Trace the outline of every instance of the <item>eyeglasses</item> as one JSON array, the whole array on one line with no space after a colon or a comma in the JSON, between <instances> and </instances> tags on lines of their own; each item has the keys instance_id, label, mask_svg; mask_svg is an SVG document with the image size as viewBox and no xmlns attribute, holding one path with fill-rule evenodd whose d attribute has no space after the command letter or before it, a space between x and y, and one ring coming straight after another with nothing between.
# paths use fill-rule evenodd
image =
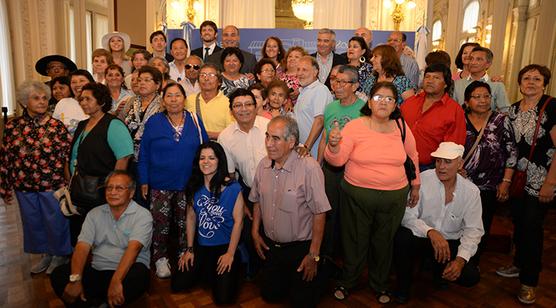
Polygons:
<instances>
[{"instance_id":1,"label":"eyeglasses","mask_svg":"<svg viewBox=\"0 0 556 308\"><path fill-rule=\"evenodd\" d=\"M130 188L131 187L126 186L116 185L109 185L105 187L105 189L108 193L109 192L113 190L115 190L117 192L122 192Z\"/></svg>"},{"instance_id":2,"label":"eyeglasses","mask_svg":"<svg viewBox=\"0 0 556 308\"><path fill-rule=\"evenodd\" d=\"M199 76L205 78L210 78L215 77L218 75L215 73L200 73Z\"/></svg>"},{"instance_id":3,"label":"eyeglasses","mask_svg":"<svg viewBox=\"0 0 556 308\"><path fill-rule=\"evenodd\" d=\"M390 96L385 96L377 94L373 96L372 95L372 100L378 102L395 103L396 101L394 97Z\"/></svg>"},{"instance_id":4,"label":"eyeglasses","mask_svg":"<svg viewBox=\"0 0 556 308\"><path fill-rule=\"evenodd\" d=\"M234 104L233 103L232 108L238 110L242 108L242 107L245 108L249 108L256 105L256 104L251 102L249 103L240 103Z\"/></svg>"},{"instance_id":5,"label":"eyeglasses","mask_svg":"<svg viewBox=\"0 0 556 308\"><path fill-rule=\"evenodd\" d=\"M345 86L347 84L353 84L354 82L355 81L350 81L337 79L333 79L332 81L331 79L331 83L334 83L340 86L341 87Z\"/></svg>"},{"instance_id":6,"label":"eyeglasses","mask_svg":"<svg viewBox=\"0 0 556 308\"><path fill-rule=\"evenodd\" d=\"M478 100L482 98L483 99L487 99L487 100L492 98L493 97L489 94L484 94L486 95L471 95L470 97L476 100Z\"/></svg>"},{"instance_id":7,"label":"eyeglasses","mask_svg":"<svg viewBox=\"0 0 556 308\"><path fill-rule=\"evenodd\" d=\"M185 69L189 70L189 69L193 68L194 70L198 70L200 69L200 65L194 65L186 64L185 67Z\"/></svg>"}]
</instances>

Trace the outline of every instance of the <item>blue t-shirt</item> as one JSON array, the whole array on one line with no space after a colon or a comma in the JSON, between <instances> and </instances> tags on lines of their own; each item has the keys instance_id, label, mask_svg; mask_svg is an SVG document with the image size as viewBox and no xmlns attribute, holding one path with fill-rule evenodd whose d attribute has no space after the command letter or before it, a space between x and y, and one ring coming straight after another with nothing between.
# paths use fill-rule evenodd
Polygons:
<instances>
[{"instance_id":1,"label":"blue t-shirt","mask_svg":"<svg viewBox=\"0 0 556 308\"><path fill-rule=\"evenodd\" d=\"M203 185L194 195L194 210L196 215L197 231L197 240L200 246L214 246L228 244L230 240L234 222L233 215L233 209L239 194L241 193L241 185L236 181L232 181L221 193L218 199L214 198L207 188Z\"/></svg>"}]
</instances>

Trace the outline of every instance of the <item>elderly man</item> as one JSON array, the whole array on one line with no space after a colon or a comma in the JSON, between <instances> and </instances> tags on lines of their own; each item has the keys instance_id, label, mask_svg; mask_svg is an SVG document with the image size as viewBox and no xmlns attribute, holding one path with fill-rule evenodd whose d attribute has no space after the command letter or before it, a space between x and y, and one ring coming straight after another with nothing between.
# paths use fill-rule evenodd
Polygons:
<instances>
[{"instance_id":1,"label":"elderly man","mask_svg":"<svg viewBox=\"0 0 556 308\"><path fill-rule=\"evenodd\" d=\"M221 72L213 63L206 63L200 68L199 77L200 92L195 95L188 96L185 107L189 111L197 114L202 120L205 126L208 135L211 140L217 140L220 133L223 130L234 121L229 110L229 99L219 90L222 80Z\"/></svg>"},{"instance_id":2,"label":"elderly man","mask_svg":"<svg viewBox=\"0 0 556 308\"><path fill-rule=\"evenodd\" d=\"M73 61L66 57L61 55L50 55L42 58L37 61L35 65L35 68L38 73L44 76L48 76L52 79L62 76L68 76L70 72L75 71L77 68L76 64Z\"/></svg>"},{"instance_id":3,"label":"elderly man","mask_svg":"<svg viewBox=\"0 0 556 308\"><path fill-rule=\"evenodd\" d=\"M236 26L228 25L222 31L222 48L233 47L240 48L240 35L239 30ZM253 74L255 66L257 62L255 55L244 50L240 50L244 58L244 62L240 70L241 73L246 74ZM222 70L220 59L222 54L223 49L213 53L206 61L218 65L219 69Z\"/></svg>"},{"instance_id":4,"label":"elderly man","mask_svg":"<svg viewBox=\"0 0 556 308\"><path fill-rule=\"evenodd\" d=\"M198 56L192 55L187 57L185 61L185 79L178 81L184 88L187 97L195 95L201 91L199 83L199 72L203 62Z\"/></svg>"},{"instance_id":5,"label":"elderly man","mask_svg":"<svg viewBox=\"0 0 556 308\"><path fill-rule=\"evenodd\" d=\"M151 33L149 40L152 48L152 56L155 57L159 57L164 58L166 59L168 63L172 62L174 59L172 55L167 53L166 51L167 43L167 38L163 31L159 30Z\"/></svg>"},{"instance_id":6,"label":"elderly man","mask_svg":"<svg viewBox=\"0 0 556 308\"><path fill-rule=\"evenodd\" d=\"M371 30L365 27L360 27L355 30L353 35L358 37L362 37L365 41L366 43L369 47L369 49L372 49L372 38L373 38ZM344 63L348 63L347 56L347 51L340 55L343 59Z\"/></svg>"},{"instance_id":7,"label":"elderly man","mask_svg":"<svg viewBox=\"0 0 556 308\"><path fill-rule=\"evenodd\" d=\"M436 158L435 169L426 171L420 174L421 184L419 201L416 207L406 209L400 228L396 234L394 248L394 260L397 271L398 287L397 296L399 301L404 302L408 299L413 271L413 266L417 253L433 257L433 279L439 287L445 286L447 281L455 282L463 286L472 287L480 281L479 269L469 261L476 251L484 231L481 216L482 209L479 188L471 182L458 174L458 170L462 168L464 147L452 142L443 142L431 155Z\"/></svg>"},{"instance_id":8,"label":"elderly man","mask_svg":"<svg viewBox=\"0 0 556 308\"><path fill-rule=\"evenodd\" d=\"M217 38L218 30L217 26L212 20L206 20L202 22L199 29L202 43L202 47L200 47L191 51L191 54L200 57L205 62L207 62L209 56L218 51L223 49L217 45Z\"/></svg>"},{"instance_id":9,"label":"elderly man","mask_svg":"<svg viewBox=\"0 0 556 308\"><path fill-rule=\"evenodd\" d=\"M491 87L492 96L491 103L491 108L500 112L507 112L510 105L506 94L505 85L501 82L493 82L487 72L492 64L493 58L493 54L490 49L483 47L476 47L471 51L469 66L470 75L466 78L455 81L454 98L460 105L464 105L464 92L468 85L473 81L477 80L485 82Z\"/></svg>"},{"instance_id":10,"label":"elderly man","mask_svg":"<svg viewBox=\"0 0 556 308\"><path fill-rule=\"evenodd\" d=\"M406 100L401 106L401 111L404 118L408 124L415 138L417 148L419 155L419 165L421 171L428 169L434 168L434 163L432 160L430 153L436 149L441 142L450 141L463 145L466 139L466 124L464 112L460 105L450 97L448 92L452 84L451 73L448 67L439 63L430 65L426 68L423 83L423 91Z\"/></svg>"},{"instance_id":11,"label":"elderly man","mask_svg":"<svg viewBox=\"0 0 556 308\"><path fill-rule=\"evenodd\" d=\"M299 126L300 138L303 142L298 145L303 148L300 152L301 155L310 152L312 156L320 161L321 159L318 155L318 147L324 122L324 109L333 99L329 89L318 80L319 67L316 59L309 56L304 56L299 60L297 74L301 86L299 96L294 108L294 114Z\"/></svg>"},{"instance_id":12,"label":"elderly man","mask_svg":"<svg viewBox=\"0 0 556 308\"><path fill-rule=\"evenodd\" d=\"M249 199L254 203L252 234L256 250L260 257L265 260L261 290L262 299L271 302L280 300L290 295L293 307L316 307L325 282L321 273L317 270L325 222L325 212L331 209L325 194L323 174L318 163L312 157L300 157L294 150L298 142L299 132L295 119L285 116L279 116L272 119L268 125L265 143L268 155L258 165ZM264 233L263 237L259 232L262 223Z\"/></svg>"},{"instance_id":13,"label":"elderly man","mask_svg":"<svg viewBox=\"0 0 556 308\"><path fill-rule=\"evenodd\" d=\"M346 59L340 55L336 54L334 51L336 44L336 35L334 31L327 28L323 28L319 30L317 37L317 52L310 55L315 58L316 58L319 66L319 73L318 78L320 82L325 84L331 90L330 75L331 70L334 66L346 63Z\"/></svg>"},{"instance_id":14,"label":"elderly man","mask_svg":"<svg viewBox=\"0 0 556 308\"><path fill-rule=\"evenodd\" d=\"M416 61L413 57L406 55L404 52L406 45L407 36L403 33L399 31L395 31L390 34L387 43L395 49L397 53L401 63L404 72L407 77L415 88L419 85L419 69L418 65Z\"/></svg>"},{"instance_id":15,"label":"elderly man","mask_svg":"<svg viewBox=\"0 0 556 308\"><path fill-rule=\"evenodd\" d=\"M140 296L148 289L150 278L150 246L152 235L152 216L148 210L140 206L132 200L135 189L135 183L129 174L124 171L114 171L106 178L105 189L107 204L97 207L90 211L86 217L72 257L71 264L63 265L55 269L51 276L51 284L56 294L63 300L66 305L81 307L86 305L97 306L106 302L112 307L131 303ZM89 254L92 254L92 262L88 263Z\"/></svg>"},{"instance_id":16,"label":"elderly man","mask_svg":"<svg viewBox=\"0 0 556 308\"><path fill-rule=\"evenodd\" d=\"M176 38L171 41L170 46L170 51L174 59L173 61L169 63L170 70L169 71L170 79L180 83L185 79L185 60L187 57L188 47L186 41L182 38Z\"/></svg>"},{"instance_id":17,"label":"elderly man","mask_svg":"<svg viewBox=\"0 0 556 308\"><path fill-rule=\"evenodd\" d=\"M352 66L344 65L340 65L334 79L331 83L332 89L336 95L336 100L326 106L324 113L324 128L319 147L319 158L323 155L330 130L336 125L341 129L350 121L361 116L360 109L367 103L358 98L355 93L359 86L358 79L358 70ZM334 257L334 249L338 246L337 242L339 227L335 226L338 224L338 212L341 194L340 183L343 178L344 172L344 167L335 167L323 160L323 169L325 180L325 190L332 209L327 214L327 218L323 244L322 254L325 256Z\"/></svg>"}]
</instances>

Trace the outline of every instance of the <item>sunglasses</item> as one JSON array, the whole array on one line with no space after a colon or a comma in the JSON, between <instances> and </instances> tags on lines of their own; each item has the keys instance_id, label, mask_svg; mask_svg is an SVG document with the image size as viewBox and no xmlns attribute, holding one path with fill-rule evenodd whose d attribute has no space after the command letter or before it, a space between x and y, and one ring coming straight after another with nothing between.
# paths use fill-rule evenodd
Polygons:
<instances>
[{"instance_id":1,"label":"sunglasses","mask_svg":"<svg viewBox=\"0 0 556 308\"><path fill-rule=\"evenodd\" d=\"M200 66L198 65L194 65L186 64L185 67L185 69L189 70L189 69L193 68L195 70L199 70L200 68Z\"/></svg>"}]
</instances>

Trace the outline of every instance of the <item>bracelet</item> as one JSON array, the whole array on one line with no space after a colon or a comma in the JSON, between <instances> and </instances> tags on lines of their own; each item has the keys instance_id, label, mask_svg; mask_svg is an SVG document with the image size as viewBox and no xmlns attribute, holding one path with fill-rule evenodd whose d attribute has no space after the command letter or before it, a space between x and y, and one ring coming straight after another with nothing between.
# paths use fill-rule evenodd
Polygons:
<instances>
[{"instance_id":1,"label":"bracelet","mask_svg":"<svg viewBox=\"0 0 556 308\"><path fill-rule=\"evenodd\" d=\"M503 182L512 183L512 180L511 179L503 178L502 180Z\"/></svg>"},{"instance_id":2,"label":"bracelet","mask_svg":"<svg viewBox=\"0 0 556 308\"><path fill-rule=\"evenodd\" d=\"M193 246L188 246L190 247L186 247L184 251L185 252L194 253L194 249Z\"/></svg>"}]
</instances>

